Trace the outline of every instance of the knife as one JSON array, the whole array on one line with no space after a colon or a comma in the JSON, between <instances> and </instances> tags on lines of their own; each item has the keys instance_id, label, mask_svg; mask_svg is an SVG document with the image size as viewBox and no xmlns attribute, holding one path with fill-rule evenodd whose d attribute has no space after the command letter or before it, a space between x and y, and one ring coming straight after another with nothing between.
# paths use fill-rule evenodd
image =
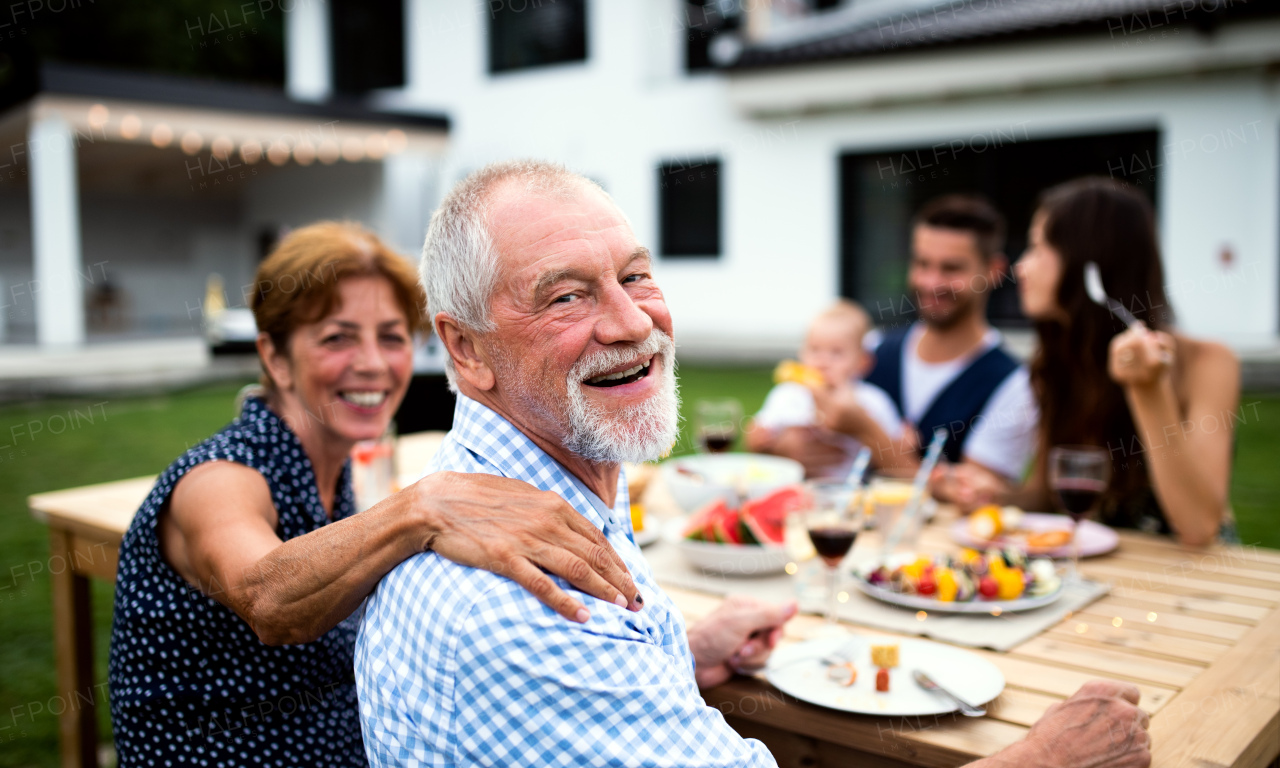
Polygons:
<instances>
[{"instance_id":1,"label":"knife","mask_svg":"<svg viewBox=\"0 0 1280 768\"><path fill-rule=\"evenodd\" d=\"M924 689L931 692L942 694L957 704L961 713L970 717L978 717L986 715L985 708L975 706L970 704L938 684L924 672L920 670L915 670L913 676L916 682Z\"/></svg>"}]
</instances>

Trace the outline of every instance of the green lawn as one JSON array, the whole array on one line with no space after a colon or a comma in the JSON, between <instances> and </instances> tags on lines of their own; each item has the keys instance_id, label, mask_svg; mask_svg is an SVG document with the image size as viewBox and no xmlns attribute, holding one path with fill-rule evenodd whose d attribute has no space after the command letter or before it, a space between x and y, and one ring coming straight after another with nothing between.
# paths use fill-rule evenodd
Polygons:
<instances>
[{"instance_id":1,"label":"green lawn","mask_svg":"<svg viewBox=\"0 0 1280 768\"><path fill-rule=\"evenodd\" d=\"M161 396L120 399L99 398L79 401L45 401L34 405L0 406L0 613L4 638L0 645L0 766L56 765L57 719L48 712L55 689L48 573L43 565L48 553L46 533L26 512L25 497L32 493L159 472L188 446L204 438L231 418L233 398L240 384L224 384ZM1232 496L1244 541L1280 549L1280 428L1280 396L1245 395L1245 421L1240 427ZM693 446L688 431L694 402L703 398L732 396L740 400L747 415L758 409L770 386L769 368L712 368L681 366L681 377L686 423L677 451L682 453ZM94 583L98 674L105 681L111 587ZM103 734L109 733L105 710L102 714Z\"/></svg>"}]
</instances>

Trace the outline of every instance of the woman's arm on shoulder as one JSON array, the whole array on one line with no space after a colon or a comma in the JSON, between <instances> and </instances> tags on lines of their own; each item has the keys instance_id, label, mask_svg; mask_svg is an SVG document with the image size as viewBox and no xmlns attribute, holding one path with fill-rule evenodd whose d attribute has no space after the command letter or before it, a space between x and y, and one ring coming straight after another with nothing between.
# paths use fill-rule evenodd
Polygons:
<instances>
[{"instance_id":1,"label":"woman's arm on shoulder","mask_svg":"<svg viewBox=\"0 0 1280 768\"><path fill-rule=\"evenodd\" d=\"M247 622L263 642L275 645L313 641L352 613L385 574L409 556L430 549L456 562L493 571L515 580L563 616L584 622L585 606L559 588L541 569L551 570L593 596L638 607L636 586L625 566L601 533L559 497L509 478L444 472L432 474L366 511L283 543L276 533L277 515L265 480L257 471L229 462L211 462L191 470L176 486L167 512L160 519L161 553L187 582L232 609Z\"/></svg>"}]
</instances>

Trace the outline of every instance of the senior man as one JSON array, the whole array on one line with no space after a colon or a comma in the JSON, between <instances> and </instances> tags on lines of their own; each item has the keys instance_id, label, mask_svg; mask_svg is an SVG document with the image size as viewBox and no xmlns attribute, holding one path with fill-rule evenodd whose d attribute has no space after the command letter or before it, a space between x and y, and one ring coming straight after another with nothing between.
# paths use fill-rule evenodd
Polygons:
<instances>
[{"instance_id":1,"label":"senior man","mask_svg":"<svg viewBox=\"0 0 1280 768\"><path fill-rule=\"evenodd\" d=\"M407 560L385 577L366 603L354 660L365 743L371 765L776 766L761 742L740 738L701 697L698 690L762 666L794 608L736 598L688 630L642 558L630 531L627 490L619 463L657 458L673 444L678 421L671 318L653 277L650 255L636 239L625 216L595 184L552 164L518 162L488 166L462 181L446 198L432 220L421 264L431 317L450 357L448 373L459 394L454 426L432 465L437 470L490 473L518 478L564 498L605 535L630 569L643 596L630 606L620 595L614 604L582 596L590 611L578 624L562 619L514 582L425 553ZM1133 687L1097 683L1055 707L1025 740L992 758L988 765L1146 765L1146 722Z\"/></svg>"}]
</instances>

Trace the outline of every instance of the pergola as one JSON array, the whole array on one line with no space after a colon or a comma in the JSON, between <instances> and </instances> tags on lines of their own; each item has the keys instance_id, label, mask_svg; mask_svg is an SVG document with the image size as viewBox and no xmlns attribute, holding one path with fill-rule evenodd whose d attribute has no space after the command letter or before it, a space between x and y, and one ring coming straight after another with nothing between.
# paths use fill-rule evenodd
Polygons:
<instances>
[{"instance_id":1,"label":"pergola","mask_svg":"<svg viewBox=\"0 0 1280 768\"><path fill-rule=\"evenodd\" d=\"M35 340L40 350L65 351L81 347L86 339L84 288L94 280L94 265L85 263L81 221L82 187L112 185L112 189L146 189L147 193L177 197L199 193L214 198L238 179L284 171L290 167L382 163L383 220L376 223L394 242L411 243L421 237L421 227L429 201L423 200L423 179L445 147L449 122L441 116L378 111L362 103L307 103L291 100L280 91L159 76L121 74L70 66L45 64L38 93L0 116L0 138L8 148L0 158L0 183L29 182L32 278L28 286L13 286L5 292L28 291L34 303Z\"/></svg>"}]
</instances>

